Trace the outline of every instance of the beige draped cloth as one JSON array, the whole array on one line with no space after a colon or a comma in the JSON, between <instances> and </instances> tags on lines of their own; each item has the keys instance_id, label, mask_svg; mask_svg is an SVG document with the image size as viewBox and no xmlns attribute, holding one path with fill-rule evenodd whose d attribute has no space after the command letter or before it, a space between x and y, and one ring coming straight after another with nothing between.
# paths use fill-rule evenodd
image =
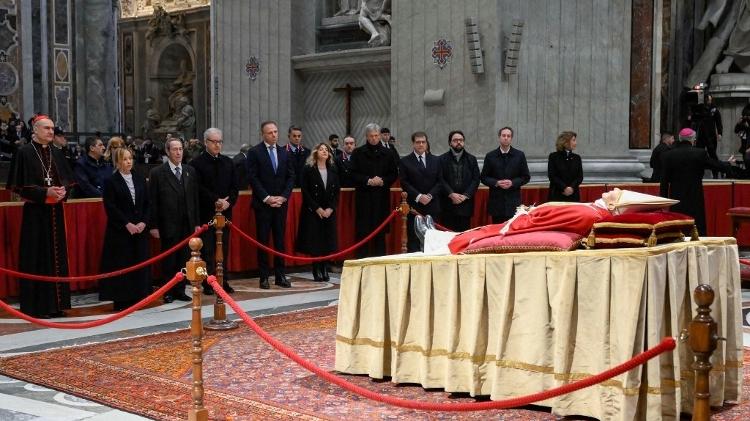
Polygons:
<instances>
[{"instance_id":1,"label":"beige draped cloth","mask_svg":"<svg viewBox=\"0 0 750 421\"><path fill-rule=\"evenodd\" d=\"M408 255L347 261L343 269L337 325L335 369L343 373L366 374L376 379L389 375L394 383L416 383L425 387L492 397L496 400L539 392L604 371L659 343L666 336L678 337L696 313L692 292L699 282L711 285L717 295L711 313L717 322L721 340L712 358L711 387L711 406L740 399L742 375L741 295L737 247L734 238L716 238L648 248L545 253L433 256ZM678 343L677 349L599 385L540 403L559 415L586 415L604 420L673 419L692 408L693 375L689 366L693 356L686 343Z\"/></svg>"}]
</instances>

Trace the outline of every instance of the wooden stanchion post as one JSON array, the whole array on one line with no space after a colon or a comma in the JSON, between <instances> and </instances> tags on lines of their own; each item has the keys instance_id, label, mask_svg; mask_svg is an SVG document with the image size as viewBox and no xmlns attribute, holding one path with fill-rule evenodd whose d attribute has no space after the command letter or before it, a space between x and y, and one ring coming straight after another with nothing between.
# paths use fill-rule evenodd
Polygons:
<instances>
[{"instance_id":1,"label":"wooden stanchion post","mask_svg":"<svg viewBox=\"0 0 750 421\"><path fill-rule=\"evenodd\" d=\"M407 192L401 192L401 201L399 205L399 210L402 216L401 239L401 253L407 253L408 249L407 225L408 225L407 219L410 212L410 208L407 202Z\"/></svg>"},{"instance_id":2,"label":"wooden stanchion post","mask_svg":"<svg viewBox=\"0 0 750 421\"><path fill-rule=\"evenodd\" d=\"M190 259L186 264L186 276L192 287L192 315L191 326L192 348L192 363L193 389L192 387L193 406L188 413L188 421L208 421L208 413L207 409L203 407L203 401L204 391L203 387L202 358L202 343L203 329L201 313L201 300L202 290L201 283L207 278L206 265L200 256L200 250L203 245L201 238L192 238L189 242L190 249L192 250Z\"/></svg>"},{"instance_id":3,"label":"wooden stanchion post","mask_svg":"<svg viewBox=\"0 0 750 421\"><path fill-rule=\"evenodd\" d=\"M223 230L226 224L226 219L222 212L221 203L216 203L216 213L214 219L214 225L216 241L215 246L215 262L217 283L224 288L224 272L223 263L224 259L223 250ZM237 321L226 320L226 307L222 298L216 293L216 300L214 306L213 318L205 325L205 329L210 330L228 330L238 328Z\"/></svg>"},{"instance_id":4,"label":"wooden stanchion post","mask_svg":"<svg viewBox=\"0 0 750 421\"><path fill-rule=\"evenodd\" d=\"M697 305L697 316L690 322L688 340L690 347L695 355L695 361L692 367L695 371L695 385L694 396L693 421L709 421L711 412L710 405L709 375L712 368L710 360L712 354L716 348L718 339L716 323L710 315L710 306L714 300L714 292L709 285L701 284L694 290L694 298Z\"/></svg>"}]
</instances>

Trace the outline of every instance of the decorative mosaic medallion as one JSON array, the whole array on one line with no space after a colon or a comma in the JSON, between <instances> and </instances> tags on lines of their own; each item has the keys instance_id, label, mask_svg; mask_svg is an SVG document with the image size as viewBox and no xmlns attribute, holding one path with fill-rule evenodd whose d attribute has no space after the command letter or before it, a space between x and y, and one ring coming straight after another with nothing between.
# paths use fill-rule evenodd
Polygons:
<instances>
[{"instance_id":1,"label":"decorative mosaic medallion","mask_svg":"<svg viewBox=\"0 0 750 421\"><path fill-rule=\"evenodd\" d=\"M438 65L441 69L445 67L450 62L452 55L453 46L451 41L441 38L434 42L434 45L432 49L432 53L433 63Z\"/></svg>"},{"instance_id":2,"label":"decorative mosaic medallion","mask_svg":"<svg viewBox=\"0 0 750 421\"><path fill-rule=\"evenodd\" d=\"M4 96L13 94L16 90L18 86L18 74L16 69L11 63L5 62L0 62L0 95Z\"/></svg>"},{"instance_id":3,"label":"decorative mosaic medallion","mask_svg":"<svg viewBox=\"0 0 750 421\"><path fill-rule=\"evenodd\" d=\"M248 60L246 64L246 68L245 68L248 78L254 81L257 77L260 72L260 66L259 61L256 56L251 56Z\"/></svg>"}]
</instances>

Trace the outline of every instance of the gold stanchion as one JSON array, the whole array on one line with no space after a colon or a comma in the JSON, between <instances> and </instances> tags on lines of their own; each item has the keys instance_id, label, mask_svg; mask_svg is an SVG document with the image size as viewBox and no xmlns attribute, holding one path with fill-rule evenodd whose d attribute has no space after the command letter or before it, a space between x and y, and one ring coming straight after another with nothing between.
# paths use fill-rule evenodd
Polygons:
<instances>
[{"instance_id":1,"label":"gold stanchion","mask_svg":"<svg viewBox=\"0 0 750 421\"><path fill-rule=\"evenodd\" d=\"M399 205L399 210L402 216L401 243L401 253L407 253L408 249L407 242L408 244L407 229L407 219L410 212L410 208L407 202L407 196L408 196L406 192L401 192L401 201Z\"/></svg>"},{"instance_id":2,"label":"gold stanchion","mask_svg":"<svg viewBox=\"0 0 750 421\"><path fill-rule=\"evenodd\" d=\"M217 283L224 288L223 247L223 229L226 224L226 219L222 212L221 204L216 203L216 213L214 219L214 224L216 241L215 250L215 262ZM205 329L210 330L228 330L238 328L238 322L226 319L226 306L219 294L215 294L216 300L214 306L213 318L205 325Z\"/></svg>"},{"instance_id":3,"label":"gold stanchion","mask_svg":"<svg viewBox=\"0 0 750 421\"><path fill-rule=\"evenodd\" d=\"M186 276L192 287L192 315L191 326L192 348L192 360L193 366L192 370L193 382L192 396L193 398L193 406L188 413L188 421L208 421L208 413L207 409L203 407L203 399L204 393L203 384L202 361L202 344L203 328L201 314L201 302L202 288L201 284L207 277L206 267L205 263L200 256L200 250L203 245L201 238L193 238L188 242L191 249L191 257L186 264Z\"/></svg>"},{"instance_id":4,"label":"gold stanchion","mask_svg":"<svg viewBox=\"0 0 750 421\"><path fill-rule=\"evenodd\" d=\"M716 323L710 315L710 306L714 300L714 292L709 285L701 284L694 290L694 298L697 304L697 316L690 322L688 342L696 358L692 366L695 371L695 385L694 396L693 421L709 421L711 412L710 405L709 375L712 368L710 361L711 356L717 346L718 337Z\"/></svg>"}]
</instances>

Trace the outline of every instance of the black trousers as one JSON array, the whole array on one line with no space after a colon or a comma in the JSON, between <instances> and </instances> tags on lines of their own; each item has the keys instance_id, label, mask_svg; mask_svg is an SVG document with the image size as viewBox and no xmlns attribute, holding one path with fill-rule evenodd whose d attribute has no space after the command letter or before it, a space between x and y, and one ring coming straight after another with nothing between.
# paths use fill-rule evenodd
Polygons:
<instances>
[{"instance_id":1,"label":"black trousers","mask_svg":"<svg viewBox=\"0 0 750 421\"><path fill-rule=\"evenodd\" d=\"M286 217L288 207L286 203L281 208L275 208L265 205L262 207L255 207L256 227L256 233L258 241L268 246L269 244L269 236L273 234L273 249L280 252L285 252L284 237ZM268 262L268 253L259 249L257 254L260 274L260 278L267 278L270 273L270 268ZM274 255L274 272L276 277L284 275L284 261L281 257Z\"/></svg>"},{"instance_id":2,"label":"black trousers","mask_svg":"<svg viewBox=\"0 0 750 421\"><path fill-rule=\"evenodd\" d=\"M462 232L468 230L470 227L470 222L471 216L464 216L455 214L448 212L444 212L441 216L441 225L455 232Z\"/></svg>"},{"instance_id":3,"label":"black trousers","mask_svg":"<svg viewBox=\"0 0 750 421\"><path fill-rule=\"evenodd\" d=\"M190 248L186 245L175 252L165 257L162 263L162 280L159 285L164 285L176 275L185 265L190 256ZM165 251L186 238L190 233L189 229L180 237L161 237L161 252ZM167 293L171 295L183 293L187 284L187 280L183 280L171 288Z\"/></svg>"}]
</instances>

